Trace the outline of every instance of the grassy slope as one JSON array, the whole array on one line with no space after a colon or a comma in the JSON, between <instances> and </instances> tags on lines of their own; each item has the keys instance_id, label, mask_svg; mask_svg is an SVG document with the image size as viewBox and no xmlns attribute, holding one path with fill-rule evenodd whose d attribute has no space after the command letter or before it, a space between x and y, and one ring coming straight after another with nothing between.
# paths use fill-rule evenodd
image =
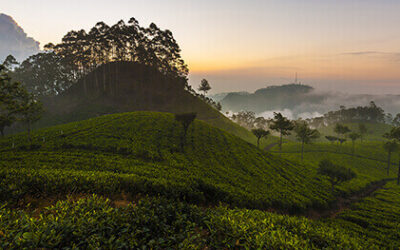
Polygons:
<instances>
[{"instance_id":1,"label":"grassy slope","mask_svg":"<svg viewBox=\"0 0 400 250\"><path fill-rule=\"evenodd\" d=\"M316 178L316 170L295 165L283 159L269 155L237 137L199 121L190 127L185 152L181 154L179 146L182 129L180 124L176 123L172 115L164 113L135 112L131 113L111 115L40 130L34 133L34 142L41 147L36 150L27 149L26 135L22 134L1 140L1 170L3 199L37 193L43 195L73 192L92 192L102 194L112 194L124 192L134 195L139 193L158 194L199 202L224 202L240 206L264 208L271 207L291 209L313 206L326 206L328 201L335 199L330 192L328 182ZM13 141L19 150L11 149Z\"/></svg>"},{"instance_id":2,"label":"grassy slope","mask_svg":"<svg viewBox=\"0 0 400 250\"><path fill-rule=\"evenodd\" d=\"M379 123L364 123L368 131L364 139L370 141L381 141L383 140L382 135L387 132L391 130L391 125ZM320 141L322 141L326 142L325 136L329 135L332 136L337 136L334 130L335 125L329 125L331 126L323 127L318 129L322 136L321 135ZM344 125L348 126L352 131L357 132L359 131L358 127L360 123L345 123Z\"/></svg>"},{"instance_id":3,"label":"grassy slope","mask_svg":"<svg viewBox=\"0 0 400 250\"><path fill-rule=\"evenodd\" d=\"M351 209L346 210L340 213L332 223L337 225L341 225L344 228L356 232L361 235L365 235L381 248L400 249L400 187L393 182L389 182L383 189L377 191L370 197L364 199L360 202L353 205Z\"/></svg>"}]
</instances>

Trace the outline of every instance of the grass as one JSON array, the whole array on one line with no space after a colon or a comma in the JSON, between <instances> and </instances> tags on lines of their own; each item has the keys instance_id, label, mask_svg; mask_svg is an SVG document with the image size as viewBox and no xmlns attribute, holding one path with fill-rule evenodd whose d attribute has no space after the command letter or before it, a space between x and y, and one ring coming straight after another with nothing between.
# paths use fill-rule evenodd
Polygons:
<instances>
[{"instance_id":1,"label":"grass","mask_svg":"<svg viewBox=\"0 0 400 250\"><path fill-rule=\"evenodd\" d=\"M108 200L94 196L76 201L69 200L61 201L35 214L23 211L17 211L4 208L0 208L0 222L1 234L0 247L5 249L18 248L111 248L128 248L163 249L167 248L180 249L259 249L263 248L282 249L367 249L377 247L361 237L337 226L329 226L323 223L306 219L279 215L255 210L237 209L229 209L225 207L220 207L213 209L205 209L183 203L161 198L151 199L145 198L137 203L117 208Z\"/></svg>"},{"instance_id":2,"label":"grass","mask_svg":"<svg viewBox=\"0 0 400 250\"><path fill-rule=\"evenodd\" d=\"M364 235L380 248L396 249L400 249L400 230L400 187L393 182L387 183L383 189L377 191L370 197L364 199L360 202L353 205L351 209L346 210L340 213L331 224L340 225L347 230L350 230L359 234L360 235Z\"/></svg>"},{"instance_id":3,"label":"grass","mask_svg":"<svg viewBox=\"0 0 400 250\"><path fill-rule=\"evenodd\" d=\"M174 119L173 114L153 112L134 112L101 116L86 120L33 131L33 144L29 144L25 132L0 139L0 204L0 235L4 237L0 242L2 248L44 247L51 248L62 246L89 248L104 246L163 248L265 248L314 249L327 248L360 249L384 247L396 247L398 204L398 188L390 183L374 197L368 198L338 215L338 219L315 221L303 218L276 214L264 211L270 209L288 213L298 214L311 208L316 209L327 208L340 196L349 196L361 190L373 182L394 177L397 166L392 165L391 176L386 176L385 154L380 146L382 142L366 142L357 144L355 157L350 154L351 144L346 142L338 151L337 146L326 143L318 143L306 146L305 159L301 162L298 143L288 142L284 144L282 153L268 153L237 137L202 121L196 121L189 129L183 152L180 147L183 129ZM339 164L352 169L358 174L355 179L337 186L333 193L327 178L317 175L318 162L326 157ZM97 196L113 198L124 197L129 201L139 201L131 206L116 207L114 203ZM61 200L50 207L32 211L27 203L36 204L47 199ZM61 201L70 195L85 198L94 194L92 198ZM272 137L263 143L275 142ZM385 233L390 240L384 241Z\"/></svg>"}]
</instances>

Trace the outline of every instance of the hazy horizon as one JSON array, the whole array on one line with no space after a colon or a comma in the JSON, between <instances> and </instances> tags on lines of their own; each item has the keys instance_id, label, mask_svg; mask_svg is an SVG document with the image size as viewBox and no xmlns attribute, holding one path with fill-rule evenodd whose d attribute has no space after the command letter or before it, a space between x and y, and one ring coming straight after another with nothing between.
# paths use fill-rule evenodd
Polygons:
<instances>
[{"instance_id":1,"label":"hazy horizon","mask_svg":"<svg viewBox=\"0 0 400 250\"><path fill-rule=\"evenodd\" d=\"M312 0L305 2L291 0L283 1L218 1L185 1L181 0L165 1L137 1L115 0L111 6L109 1L55 1L43 0L39 1L15 0L1 4L0 12L12 16L25 32L43 45L50 42L57 43L69 30L88 29L100 20L112 24L121 19L127 20L133 16L145 27L152 21L164 29L171 29L182 50L182 55L190 69L190 84L196 87L202 78L208 79L212 87L211 93L235 91L252 91L270 85L293 83L295 72L299 74L300 81L321 90L351 93L388 94L400 94L400 35L395 24L400 23L400 2L391 0L379 1L368 0L364 1L358 0L338 2L333 0L321 1Z\"/></svg>"}]
</instances>

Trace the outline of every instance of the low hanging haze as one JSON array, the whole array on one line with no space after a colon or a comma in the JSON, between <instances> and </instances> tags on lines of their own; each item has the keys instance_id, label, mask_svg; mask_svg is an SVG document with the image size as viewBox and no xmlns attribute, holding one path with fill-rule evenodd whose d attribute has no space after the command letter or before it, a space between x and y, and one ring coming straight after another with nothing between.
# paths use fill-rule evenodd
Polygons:
<instances>
[{"instance_id":1,"label":"low hanging haze","mask_svg":"<svg viewBox=\"0 0 400 250\"><path fill-rule=\"evenodd\" d=\"M68 0L0 0L0 12L12 16L27 33L43 45L50 42L57 43L69 30L91 29L99 20L111 25L122 19L128 21L130 17L135 17L143 27L153 22L163 29L170 29L181 46L182 54L190 69L190 83L196 86L202 78L208 79L213 88L212 93L243 90L250 91L270 85L284 84L292 82L296 71L302 82L323 90L357 93L382 93L400 94L400 1L396 0L253 0L167 0Z\"/></svg>"}]
</instances>

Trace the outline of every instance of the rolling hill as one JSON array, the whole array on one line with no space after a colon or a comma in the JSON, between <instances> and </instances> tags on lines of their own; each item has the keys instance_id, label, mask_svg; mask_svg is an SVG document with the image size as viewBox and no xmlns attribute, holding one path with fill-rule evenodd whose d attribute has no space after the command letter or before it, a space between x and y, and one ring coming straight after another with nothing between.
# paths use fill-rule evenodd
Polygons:
<instances>
[{"instance_id":1,"label":"rolling hill","mask_svg":"<svg viewBox=\"0 0 400 250\"><path fill-rule=\"evenodd\" d=\"M185 79L168 77L160 73L155 69L151 67L131 62L113 62L101 66L96 69L59 96L44 99L45 108L48 112L36 126L36 128L82 120L106 114L137 111L154 111L175 113L196 112L197 118L236 135L250 142L255 142L255 138L252 133L232 122L215 109L199 98L194 96L185 90Z\"/></svg>"},{"instance_id":2,"label":"rolling hill","mask_svg":"<svg viewBox=\"0 0 400 250\"><path fill-rule=\"evenodd\" d=\"M270 211L300 215L311 209L328 209L338 196L345 197L361 190L373 182L387 178L379 162L366 159L360 162L350 156L340 161L358 173L356 179L338 186L333 193L329 183L324 177L317 175L315 158L303 162L289 161L262 151L251 144L233 135L199 120L190 125L184 151L180 147L183 130L172 114L143 111L108 115L33 131L33 144L29 144L25 133L9 136L0 140L0 205L0 224L6 236L0 243L3 248L33 246L40 247L75 246L88 247L105 246L136 247L144 245L156 248L172 247L190 249L247 247L304 248L311 249L340 247L355 249L375 248L377 244L385 247L385 243L378 237L372 243L361 234L353 233L352 229L358 225L349 225L343 215L340 222L337 226L334 219L325 222L267 212ZM334 160L343 156L331 153Z\"/></svg>"}]
</instances>

